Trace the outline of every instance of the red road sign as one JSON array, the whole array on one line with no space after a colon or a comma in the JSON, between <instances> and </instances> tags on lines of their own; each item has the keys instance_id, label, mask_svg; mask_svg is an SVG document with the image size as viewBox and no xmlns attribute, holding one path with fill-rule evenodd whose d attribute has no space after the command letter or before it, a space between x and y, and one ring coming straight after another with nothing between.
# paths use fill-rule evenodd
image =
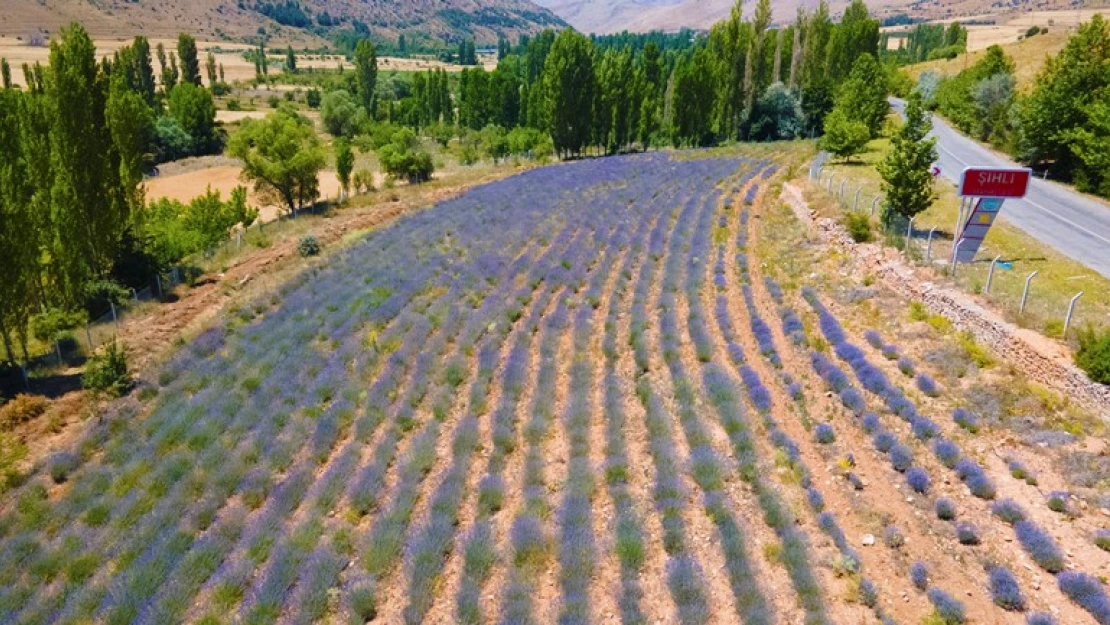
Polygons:
<instances>
[{"instance_id":1,"label":"red road sign","mask_svg":"<svg viewBox=\"0 0 1110 625\"><path fill-rule=\"evenodd\" d=\"M960 180L959 195L965 197L1021 198L1025 197L1031 177L1032 170L1027 168L989 168L969 167L964 170Z\"/></svg>"}]
</instances>

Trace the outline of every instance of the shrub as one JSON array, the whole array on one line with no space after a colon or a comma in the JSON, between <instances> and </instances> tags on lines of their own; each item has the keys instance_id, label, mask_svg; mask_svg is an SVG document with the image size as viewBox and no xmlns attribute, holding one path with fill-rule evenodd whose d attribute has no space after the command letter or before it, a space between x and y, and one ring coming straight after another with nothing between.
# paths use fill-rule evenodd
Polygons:
<instances>
[{"instance_id":1,"label":"shrub","mask_svg":"<svg viewBox=\"0 0 1110 625\"><path fill-rule=\"evenodd\" d=\"M895 436L891 433L884 430L875 434L873 438L873 444L878 451L882 453L886 453L890 451L893 446L897 441Z\"/></svg>"},{"instance_id":2,"label":"shrub","mask_svg":"<svg viewBox=\"0 0 1110 625\"><path fill-rule=\"evenodd\" d=\"M857 415L862 413L866 408L866 403L862 395L859 390L853 387L849 387L840 392L840 398L843 405Z\"/></svg>"},{"instance_id":3,"label":"shrub","mask_svg":"<svg viewBox=\"0 0 1110 625\"><path fill-rule=\"evenodd\" d=\"M60 451L50 456L47 462L50 474L54 482L59 484L65 482L69 476L80 464L80 457L72 451Z\"/></svg>"},{"instance_id":4,"label":"shrub","mask_svg":"<svg viewBox=\"0 0 1110 625\"><path fill-rule=\"evenodd\" d=\"M899 360L901 356L899 349L894 345L887 345L881 348L881 352L883 357L888 360Z\"/></svg>"},{"instance_id":5,"label":"shrub","mask_svg":"<svg viewBox=\"0 0 1110 625\"><path fill-rule=\"evenodd\" d=\"M913 464L913 452L909 447L900 443L896 443L889 451L889 455L892 466L896 471L904 472Z\"/></svg>"},{"instance_id":6,"label":"shrub","mask_svg":"<svg viewBox=\"0 0 1110 625\"><path fill-rule=\"evenodd\" d=\"M884 345L881 335L876 330L869 330L864 333L865 340L874 348L881 350Z\"/></svg>"},{"instance_id":7,"label":"shrub","mask_svg":"<svg viewBox=\"0 0 1110 625\"><path fill-rule=\"evenodd\" d=\"M911 581L916 588L921 591L925 591L928 586L928 570L927 566L924 562L918 561L910 566L910 577Z\"/></svg>"},{"instance_id":8,"label":"shrub","mask_svg":"<svg viewBox=\"0 0 1110 625\"><path fill-rule=\"evenodd\" d=\"M915 382L918 389L926 395L930 397L937 397L941 394L935 382L931 377L924 373L919 373L915 379Z\"/></svg>"},{"instance_id":9,"label":"shrub","mask_svg":"<svg viewBox=\"0 0 1110 625\"><path fill-rule=\"evenodd\" d=\"M7 429L36 418L42 415L51 404L46 397L20 393L0 407L0 429Z\"/></svg>"},{"instance_id":10,"label":"shrub","mask_svg":"<svg viewBox=\"0 0 1110 625\"><path fill-rule=\"evenodd\" d=\"M1058 587L1068 598L1087 611L1095 618L1097 622L1104 625L1110 622L1110 599L1107 595L1099 579L1087 574L1073 571L1066 571L1057 576Z\"/></svg>"},{"instance_id":11,"label":"shrub","mask_svg":"<svg viewBox=\"0 0 1110 625\"><path fill-rule=\"evenodd\" d=\"M862 426L866 433L871 434L881 428L881 420L877 414L868 412L862 416Z\"/></svg>"},{"instance_id":12,"label":"shrub","mask_svg":"<svg viewBox=\"0 0 1110 625\"><path fill-rule=\"evenodd\" d=\"M913 377L915 374L915 368L912 360L905 356L898 358L897 365L900 371L907 377Z\"/></svg>"},{"instance_id":13,"label":"shrub","mask_svg":"<svg viewBox=\"0 0 1110 625\"><path fill-rule=\"evenodd\" d=\"M971 546L980 544L981 540L977 527L971 523L965 522L958 524L956 529L958 541L962 544Z\"/></svg>"},{"instance_id":14,"label":"shrub","mask_svg":"<svg viewBox=\"0 0 1110 625\"><path fill-rule=\"evenodd\" d=\"M113 340L107 344L90 358L86 366L82 379L84 388L96 394L103 394L110 397L117 397L130 389L131 379L128 369L126 352L122 345Z\"/></svg>"},{"instance_id":15,"label":"shrub","mask_svg":"<svg viewBox=\"0 0 1110 625\"><path fill-rule=\"evenodd\" d=\"M1015 534L1019 542L1030 556L1042 569L1054 574L1063 570L1065 565L1064 556L1054 539L1040 528L1030 521L1022 520L1014 524Z\"/></svg>"},{"instance_id":16,"label":"shrub","mask_svg":"<svg viewBox=\"0 0 1110 625\"><path fill-rule=\"evenodd\" d=\"M1110 330L1099 332L1091 327L1079 333L1079 348L1075 355L1075 363L1094 381L1104 384L1110 384Z\"/></svg>"},{"instance_id":17,"label":"shrub","mask_svg":"<svg viewBox=\"0 0 1110 625\"><path fill-rule=\"evenodd\" d=\"M1008 464L1008 466L1011 476L1017 479L1023 480L1030 485L1037 485L1037 478L1018 460L1011 460Z\"/></svg>"},{"instance_id":18,"label":"shrub","mask_svg":"<svg viewBox=\"0 0 1110 625\"><path fill-rule=\"evenodd\" d=\"M1057 625L1055 618L1050 614L1042 612L1036 612L1027 614L1026 625Z\"/></svg>"},{"instance_id":19,"label":"shrub","mask_svg":"<svg viewBox=\"0 0 1110 625\"><path fill-rule=\"evenodd\" d=\"M890 549L899 549L905 545L905 536L894 526L887 526L884 531L884 542Z\"/></svg>"},{"instance_id":20,"label":"shrub","mask_svg":"<svg viewBox=\"0 0 1110 625\"><path fill-rule=\"evenodd\" d=\"M860 603L869 608L873 608L878 605L878 590L876 586L870 579L865 578L860 581L859 592Z\"/></svg>"},{"instance_id":21,"label":"shrub","mask_svg":"<svg viewBox=\"0 0 1110 625\"><path fill-rule=\"evenodd\" d=\"M1105 551L1110 551L1110 530L1106 529L1099 529L1095 531L1094 540L1094 544L1101 549Z\"/></svg>"},{"instance_id":22,"label":"shrub","mask_svg":"<svg viewBox=\"0 0 1110 625\"><path fill-rule=\"evenodd\" d=\"M825 504L822 494L815 488L811 487L807 489L807 499L810 506L816 513L820 513L825 509Z\"/></svg>"},{"instance_id":23,"label":"shrub","mask_svg":"<svg viewBox=\"0 0 1110 625\"><path fill-rule=\"evenodd\" d=\"M944 438L938 438L934 440L933 448L934 454L941 463L948 468L954 468L960 459L960 450L956 443Z\"/></svg>"},{"instance_id":24,"label":"shrub","mask_svg":"<svg viewBox=\"0 0 1110 625\"><path fill-rule=\"evenodd\" d=\"M1025 611L1025 600L1022 594L1018 581L1010 571L998 565L989 571L989 581L992 598L996 605L1010 611Z\"/></svg>"},{"instance_id":25,"label":"shrub","mask_svg":"<svg viewBox=\"0 0 1110 625\"><path fill-rule=\"evenodd\" d=\"M949 521L956 519L957 512L955 503L950 499L946 497L941 497L936 500L935 505L935 511L938 518L942 520Z\"/></svg>"},{"instance_id":26,"label":"shrub","mask_svg":"<svg viewBox=\"0 0 1110 625\"><path fill-rule=\"evenodd\" d=\"M937 616L947 625L959 625L965 622L965 610L963 604L945 592L936 588L932 588L928 592L929 601L933 604Z\"/></svg>"},{"instance_id":27,"label":"shrub","mask_svg":"<svg viewBox=\"0 0 1110 625\"><path fill-rule=\"evenodd\" d=\"M823 423L816 426L815 431L815 438L818 443L825 444L830 444L836 441L835 432L832 426L826 423Z\"/></svg>"},{"instance_id":28,"label":"shrub","mask_svg":"<svg viewBox=\"0 0 1110 625\"><path fill-rule=\"evenodd\" d=\"M1050 510L1059 513L1065 513L1068 509L1068 505L1069 493L1062 491L1052 491L1047 498L1047 505Z\"/></svg>"},{"instance_id":29,"label":"shrub","mask_svg":"<svg viewBox=\"0 0 1110 625\"><path fill-rule=\"evenodd\" d=\"M930 479L926 471L919 467L911 467L906 472L906 480L910 487L917 493L924 494L929 490L930 484Z\"/></svg>"},{"instance_id":30,"label":"shrub","mask_svg":"<svg viewBox=\"0 0 1110 625\"><path fill-rule=\"evenodd\" d=\"M856 474L852 472L847 474L847 478L849 482L853 487L855 491L860 491L864 490L865 486L861 478Z\"/></svg>"},{"instance_id":31,"label":"shrub","mask_svg":"<svg viewBox=\"0 0 1110 625\"><path fill-rule=\"evenodd\" d=\"M939 434L939 427L932 420L922 416L919 416L912 421L912 432L915 438L922 441L928 441Z\"/></svg>"},{"instance_id":32,"label":"shrub","mask_svg":"<svg viewBox=\"0 0 1110 625\"><path fill-rule=\"evenodd\" d=\"M990 500L995 497L997 490L995 485L991 479L982 471L977 474L970 476L966 482L973 495L978 498L986 500Z\"/></svg>"},{"instance_id":33,"label":"shrub","mask_svg":"<svg viewBox=\"0 0 1110 625\"><path fill-rule=\"evenodd\" d=\"M844 218L844 225L852 239L857 243L864 243L872 241L873 238L871 220L869 215L863 212L847 212Z\"/></svg>"},{"instance_id":34,"label":"shrub","mask_svg":"<svg viewBox=\"0 0 1110 625\"><path fill-rule=\"evenodd\" d=\"M993 514L1005 522L1012 525L1020 521L1025 520L1026 516L1025 512L1021 506L1015 501L1011 499L998 500L992 505L991 510Z\"/></svg>"},{"instance_id":35,"label":"shrub","mask_svg":"<svg viewBox=\"0 0 1110 625\"><path fill-rule=\"evenodd\" d=\"M321 248L319 243L316 237L312 235L306 235L301 237L298 243L298 252L301 257L310 257L319 255Z\"/></svg>"}]
</instances>

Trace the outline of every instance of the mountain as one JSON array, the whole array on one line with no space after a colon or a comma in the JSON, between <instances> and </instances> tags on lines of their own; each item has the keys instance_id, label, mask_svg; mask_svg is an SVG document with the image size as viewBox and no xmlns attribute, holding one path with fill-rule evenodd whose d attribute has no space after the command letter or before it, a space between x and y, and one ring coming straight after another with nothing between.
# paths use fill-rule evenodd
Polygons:
<instances>
[{"instance_id":1,"label":"mountain","mask_svg":"<svg viewBox=\"0 0 1110 625\"><path fill-rule=\"evenodd\" d=\"M128 0L2 0L4 17L0 24L0 35L25 37L37 31L53 32L71 22L80 21L95 38L129 37L139 34L155 37L173 37L179 32L189 32L204 40L248 41L264 31L276 42L319 46L339 31L355 31L392 44L404 33L410 45L453 43L465 38L475 38L480 45L494 44L502 34L514 41L520 34L533 34L545 28L560 28L567 24L550 11L527 0Z\"/></svg>"}]
</instances>

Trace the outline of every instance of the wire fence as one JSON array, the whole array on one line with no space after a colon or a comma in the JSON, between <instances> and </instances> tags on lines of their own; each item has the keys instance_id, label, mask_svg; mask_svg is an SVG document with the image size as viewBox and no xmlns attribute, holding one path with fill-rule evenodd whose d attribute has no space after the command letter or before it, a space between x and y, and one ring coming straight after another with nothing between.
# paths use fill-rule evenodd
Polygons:
<instances>
[{"instance_id":1,"label":"wire fence","mask_svg":"<svg viewBox=\"0 0 1110 625\"><path fill-rule=\"evenodd\" d=\"M1073 335L1075 330L1087 325L1101 323L1099 310L1082 306L1085 293L1081 288L1068 289L1066 284L1053 284L1051 289L1044 286L1047 279L1031 266L1040 258L1006 258L985 244L970 262L956 262L955 258L960 242L955 240L954 232L958 232L966 215L962 211L955 223L948 227L928 225L921 227L912 219L884 232L884 243L902 250L906 262L916 267L929 267L938 279L981 297L1021 326L1037 328L1052 338L1065 338ZM876 217L881 209L883 197L874 184L823 169L829 155L821 153L810 167L810 179L831 196L842 210L860 212Z\"/></svg>"}]
</instances>

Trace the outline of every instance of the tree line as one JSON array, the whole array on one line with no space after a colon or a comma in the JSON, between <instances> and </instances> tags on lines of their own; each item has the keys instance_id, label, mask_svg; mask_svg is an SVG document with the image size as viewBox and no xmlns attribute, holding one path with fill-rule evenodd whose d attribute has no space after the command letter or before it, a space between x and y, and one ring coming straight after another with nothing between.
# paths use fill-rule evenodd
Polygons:
<instances>
[{"instance_id":1,"label":"tree line","mask_svg":"<svg viewBox=\"0 0 1110 625\"><path fill-rule=\"evenodd\" d=\"M1018 91L1014 63L1000 47L993 46L973 65L953 76L945 77L934 71L923 72L919 77L917 89L921 92L926 104L938 111L962 131L1007 151L1019 161L1049 174L1054 179L1072 182L1079 190L1110 197L1110 73L1110 25L1097 13L1090 21L1081 25L1057 55L1048 58L1027 94Z\"/></svg>"},{"instance_id":2,"label":"tree line","mask_svg":"<svg viewBox=\"0 0 1110 625\"><path fill-rule=\"evenodd\" d=\"M107 300L120 298L121 284L141 289L148 284L161 262L157 233L172 211L198 244L229 228L227 214L246 213L241 201L206 201L190 207L180 205L147 210L141 181L157 162L222 150L223 138L215 123L215 108L211 93L203 87L195 40L183 34L174 53L167 55L160 45L156 53L163 70L160 82L156 76L149 42L140 36L110 57L98 62L93 41L81 26L66 27L51 41L48 65L23 65L27 89L15 89L7 71L0 94L0 256L5 259L5 270L0 273L0 334L8 361L26 357L31 335L47 341L60 325L72 325L83 313L101 314Z\"/></svg>"},{"instance_id":3,"label":"tree line","mask_svg":"<svg viewBox=\"0 0 1110 625\"><path fill-rule=\"evenodd\" d=\"M480 67L463 69L453 89L446 75L435 71L416 76L396 100L385 103L364 121L386 120L422 131L450 128L459 135L493 126L506 132L523 127L550 135L555 150L567 157L591 151L610 153L662 145L705 146L727 141L788 139L820 135L844 79L861 56L878 57L879 25L861 0L855 0L835 24L824 1L811 13L799 12L793 24L773 29L770 1L760 0L752 19L744 20L739 2L730 17L706 33L619 35L589 38L571 30L543 32L515 46L499 45L500 62L492 72ZM336 128L351 132L359 126L337 122ZM359 89L345 89L350 96ZM889 70L876 64L882 74Z\"/></svg>"}]
</instances>

